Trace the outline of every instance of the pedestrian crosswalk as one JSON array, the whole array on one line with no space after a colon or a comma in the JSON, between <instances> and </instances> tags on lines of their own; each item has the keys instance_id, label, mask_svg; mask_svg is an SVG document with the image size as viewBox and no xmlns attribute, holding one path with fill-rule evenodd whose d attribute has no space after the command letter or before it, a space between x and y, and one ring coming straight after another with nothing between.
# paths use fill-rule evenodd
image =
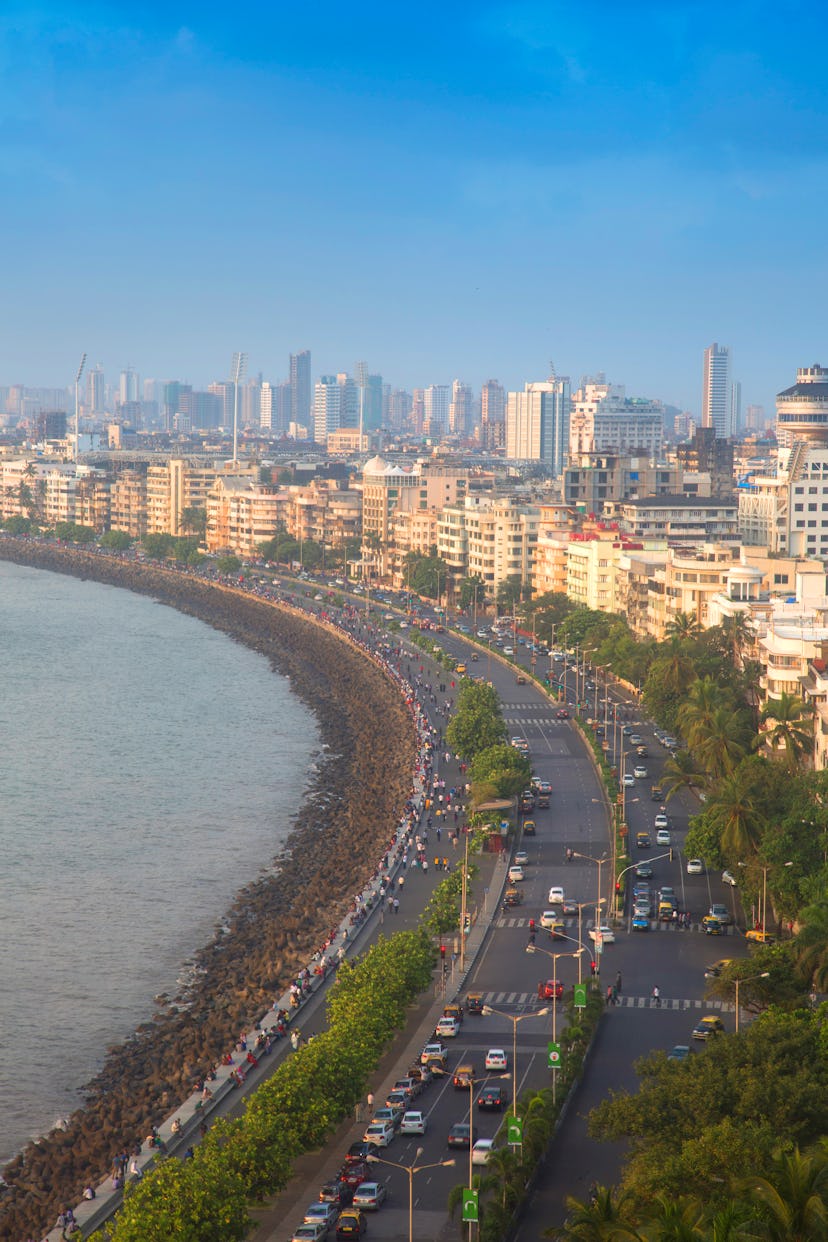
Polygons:
<instances>
[{"instance_id":1,"label":"pedestrian crosswalk","mask_svg":"<svg viewBox=\"0 0 828 1242\"><path fill-rule=\"evenodd\" d=\"M651 995L630 995L622 994L617 997L616 1008L643 1009L657 1009L675 1011L704 1010L708 1012L735 1012L734 1003L717 999L706 1000L695 998L673 998L662 995L658 1005ZM494 1009L516 1010L521 1011L549 1004L548 1000L540 1000L535 992L485 991L481 993L484 1005L490 1006ZM567 990L572 986L567 984Z\"/></svg>"},{"instance_id":2,"label":"pedestrian crosswalk","mask_svg":"<svg viewBox=\"0 0 828 1242\"><path fill-rule=\"evenodd\" d=\"M705 929L700 922L693 922L688 926L683 926L670 922L662 922L652 919L649 924L649 931L655 931L673 933L693 932L704 933ZM495 926L499 928L525 929L528 934L530 917L516 917L502 915L495 921ZM573 928L577 929L578 923L577 919L572 918L561 920L568 931ZM723 926L718 934L722 936L731 936L736 934L734 926ZM582 924L582 929L585 933L594 925L591 920ZM538 933L543 934L545 930L537 926Z\"/></svg>"}]
</instances>

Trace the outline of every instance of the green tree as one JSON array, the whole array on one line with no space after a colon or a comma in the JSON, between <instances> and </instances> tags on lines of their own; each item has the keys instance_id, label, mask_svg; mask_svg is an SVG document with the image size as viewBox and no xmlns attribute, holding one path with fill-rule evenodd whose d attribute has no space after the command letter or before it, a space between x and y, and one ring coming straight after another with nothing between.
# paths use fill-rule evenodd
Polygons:
<instances>
[{"instance_id":1,"label":"green tree","mask_svg":"<svg viewBox=\"0 0 828 1242\"><path fill-rule=\"evenodd\" d=\"M665 790L665 797L667 802L682 791L702 787L706 787L709 782L706 774L702 772L694 757L686 750L681 750L672 755L666 762L663 769L662 786Z\"/></svg>"},{"instance_id":2,"label":"green tree","mask_svg":"<svg viewBox=\"0 0 828 1242\"><path fill-rule=\"evenodd\" d=\"M216 559L216 567L219 573L226 575L234 575L238 573L241 568L241 562L238 557L231 555L225 555Z\"/></svg>"},{"instance_id":3,"label":"green tree","mask_svg":"<svg viewBox=\"0 0 828 1242\"><path fill-rule=\"evenodd\" d=\"M501 581L497 588L496 595L496 603L499 610L503 612L510 612L521 601L523 585L519 575L513 574Z\"/></svg>"},{"instance_id":4,"label":"green tree","mask_svg":"<svg viewBox=\"0 0 828 1242\"><path fill-rule=\"evenodd\" d=\"M461 580L458 592L458 603L460 608L465 610L472 606L476 600L478 607L482 607L485 603L485 583L479 575L468 575Z\"/></svg>"},{"instance_id":5,"label":"green tree","mask_svg":"<svg viewBox=\"0 0 828 1242\"><path fill-rule=\"evenodd\" d=\"M29 534L32 528L32 519L19 514L4 518L2 524L3 528L11 535L25 535Z\"/></svg>"},{"instance_id":6,"label":"green tree","mask_svg":"<svg viewBox=\"0 0 828 1242\"><path fill-rule=\"evenodd\" d=\"M513 746L506 744L499 744L480 751L473 760L469 768L469 776L473 786L479 785L495 789L497 797L506 798L516 795L527 785L531 777L531 762Z\"/></svg>"},{"instance_id":7,"label":"green tree","mask_svg":"<svg viewBox=\"0 0 828 1242\"><path fill-rule=\"evenodd\" d=\"M761 723L772 722L772 726L761 735L760 744L764 744L775 754L781 750L787 765L791 770L796 769L804 759L812 753L814 742L813 714L810 706L797 696L784 692L777 698L769 698L761 713Z\"/></svg>"},{"instance_id":8,"label":"green tree","mask_svg":"<svg viewBox=\"0 0 828 1242\"><path fill-rule=\"evenodd\" d=\"M765 824L761 802L756 797L749 770L741 766L734 774L724 777L717 785L706 810L706 815L718 831L721 849L725 856L733 860L745 859L756 853Z\"/></svg>"},{"instance_id":9,"label":"green tree","mask_svg":"<svg viewBox=\"0 0 828 1242\"><path fill-rule=\"evenodd\" d=\"M182 528L192 534L197 534L202 541L206 535L207 513L206 508L194 506L184 507L181 513L180 518Z\"/></svg>"},{"instance_id":10,"label":"green tree","mask_svg":"<svg viewBox=\"0 0 828 1242\"><path fill-rule=\"evenodd\" d=\"M794 952L798 967L809 984L820 991L828 990L828 898L824 898L800 911L799 917L801 925L794 942Z\"/></svg>"},{"instance_id":11,"label":"green tree","mask_svg":"<svg viewBox=\"0 0 828 1242\"><path fill-rule=\"evenodd\" d=\"M464 760L470 760L479 752L504 743L507 737L507 730L503 719L480 707L455 714L446 729L446 739L453 752L460 755Z\"/></svg>"},{"instance_id":12,"label":"green tree","mask_svg":"<svg viewBox=\"0 0 828 1242\"><path fill-rule=\"evenodd\" d=\"M643 1236L635 1228L636 1216L633 1196L628 1192L618 1190L598 1184L594 1189L591 1200L582 1201L573 1196L567 1196L566 1203L568 1214L565 1224L545 1231L544 1236L562 1242L620 1242L624 1239L639 1239Z\"/></svg>"},{"instance_id":13,"label":"green tree","mask_svg":"<svg viewBox=\"0 0 828 1242\"><path fill-rule=\"evenodd\" d=\"M118 552L127 550L132 545L132 538L128 533L118 530L109 530L102 535L99 542L101 546L110 550Z\"/></svg>"},{"instance_id":14,"label":"green tree","mask_svg":"<svg viewBox=\"0 0 828 1242\"><path fill-rule=\"evenodd\" d=\"M823 1151L801 1152L797 1146L791 1151L780 1151L775 1154L767 1176L743 1178L740 1184L741 1192L756 1209L765 1226L764 1236L772 1242L817 1242L828 1237L828 1159Z\"/></svg>"},{"instance_id":15,"label":"green tree","mask_svg":"<svg viewBox=\"0 0 828 1242\"><path fill-rule=\"evenodd\" d=\"M686 612L678 612L665 626L665 637L681 641L698 638L701 632L700 622L691 614Z\"/></svg>"}]
</instances>

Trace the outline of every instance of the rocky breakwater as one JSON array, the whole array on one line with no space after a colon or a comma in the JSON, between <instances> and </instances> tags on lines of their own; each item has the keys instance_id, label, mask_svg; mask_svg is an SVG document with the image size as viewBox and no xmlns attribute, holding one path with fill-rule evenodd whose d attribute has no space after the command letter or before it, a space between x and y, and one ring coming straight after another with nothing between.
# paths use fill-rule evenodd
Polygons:
<instances>
[{"instance_id":1,"label":"rocky breakwater","mask_svg":"<svg viewBox=\"0 0 828 1242\"><path fill-rule=\"evenodd\" d=\"M195 958L192 988L163 1006L122 1045L109 1048L102 1071L85 1090L86 1104L69 1117L67 1127L29 1144L2 1172L7 1185L0 1199L0 1239L16 1242L51 1225L64 1203L77 1201L85 1184L108 1171L115 1153L144 1138L208 1070L290 982L371 875L399 821L410 790L416 746L412 722L393 682L354 646L309 619L190 575L75 549L0 537L0 557L20 564L61 572L141 592L198 618L266 655L277 669L290 677L293 690L315 711L329 758L323 761L276 868L243 887L212 941Z\"/></svg>"}]
</instances>

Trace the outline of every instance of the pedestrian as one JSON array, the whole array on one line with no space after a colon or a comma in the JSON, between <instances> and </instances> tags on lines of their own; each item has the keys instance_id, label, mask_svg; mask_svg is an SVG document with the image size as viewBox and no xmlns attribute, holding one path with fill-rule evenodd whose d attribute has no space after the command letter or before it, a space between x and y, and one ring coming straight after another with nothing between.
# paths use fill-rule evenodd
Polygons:
<instances>
[{"instance_id":1,"label":"pedestrian","mask_svg":"<svg viewBox=\"0 0 828 1242\"><path fill-rule=\"evenodd\" d=\"M613 1002L613 998L612 994L613 990L611 985L608 985L606 991L606 1003L607 1007Z\"/></svg>"},{"instance_id":2,"label":"pedestrian","mask_svg":"<svg viewBox=\"0 0 828 1242\"><path fill-rule=\"evenodd\" d=\"M373 1092L369 1091L366 1098L368 1109L370 1114L373 1114L374 1102L374 1097Z\"/></svg>"},{"instance_id":3,"label":"pedestrian","mask_svg":"<svg viewBox=\"0 0 828 1242\"><path fill-rule=\"evenodd\" d=\"M405 877L401 874L398 878L398 888L400 891L403 889L405 882Z\"/></svg>"},{"instance_id":4,"label":"pedestrian","mask_svg":"<svg viewBox=\"0 0 828 1242\"><path fill-rule=\"evenodd\" d=\"M400 903L398 898L395 898L393 902L394 914L398 915Z\"/></svg>"},{"instance_id":5,"label":"pedestrian","mask_svg":"<svg viewBox=\"0 0 828 1242\"><path fill-rule=\"evenodd\" d=\"M656 1007L660 1007L661 1004L660 991L658 986L654 986L652 992L652 998L655 1003Z\"/></svg>"},{"instance_id":6,"label":"pedestrian","mask_svg":"<svg viewBox=\"0 0 828 1242\"><path fill-rule=\"evenodd\" d=\"M611 995L612 1003L614 1006L618 1004L618 990L616 985L612 985L611 991Z\"/></svg>"},{"instance_id":7,"label":"pedestrian","mask_svg":"<svg viewBox=\"0 0 828 1242\"><path fill-rule=\"evenodd\" d=\"M616 977L615 985L618 993L620 995L622 991L622 975L620 971L618 971Z\"/></svg>"}]
</instances>

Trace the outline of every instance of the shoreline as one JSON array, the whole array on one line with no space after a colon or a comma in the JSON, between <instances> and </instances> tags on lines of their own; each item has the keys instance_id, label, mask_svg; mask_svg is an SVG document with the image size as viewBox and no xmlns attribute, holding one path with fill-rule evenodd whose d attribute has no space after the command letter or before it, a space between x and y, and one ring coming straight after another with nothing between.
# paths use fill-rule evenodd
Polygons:
<instances>
[{"instance_id":1,"label":"shoreline","mask_svg":"<svg viewBox=\"0 0 828 1242\"><path fill-rule=\"evenodd\" d=\"M361 890L402 816L417 752L413 725L395 685L357 646L316 621L210 581L157 566L49 544L0 538L0 557L19 564L137 591L193 616L267 656L273 666L290 678L291 689L315 713L325 754L308 788L286 843L269 868L241 887L229 910L215 913L221 930L194 957L196 981L190 990L159 1008L126 1043L108 1048L103 1069L84 1089L86 1103L72 1114L67 1128L30 1143L2 1170L9 1187L0 1200L0 1238L13 1242L47 1226L65 1201L75 1200L88 1180L104 1173L123 1144L137 1141L191 1090L191 1084L231 1047L243 1025L265 1009L348 908L351 894Z\"/></svg>"}]
</instances>

